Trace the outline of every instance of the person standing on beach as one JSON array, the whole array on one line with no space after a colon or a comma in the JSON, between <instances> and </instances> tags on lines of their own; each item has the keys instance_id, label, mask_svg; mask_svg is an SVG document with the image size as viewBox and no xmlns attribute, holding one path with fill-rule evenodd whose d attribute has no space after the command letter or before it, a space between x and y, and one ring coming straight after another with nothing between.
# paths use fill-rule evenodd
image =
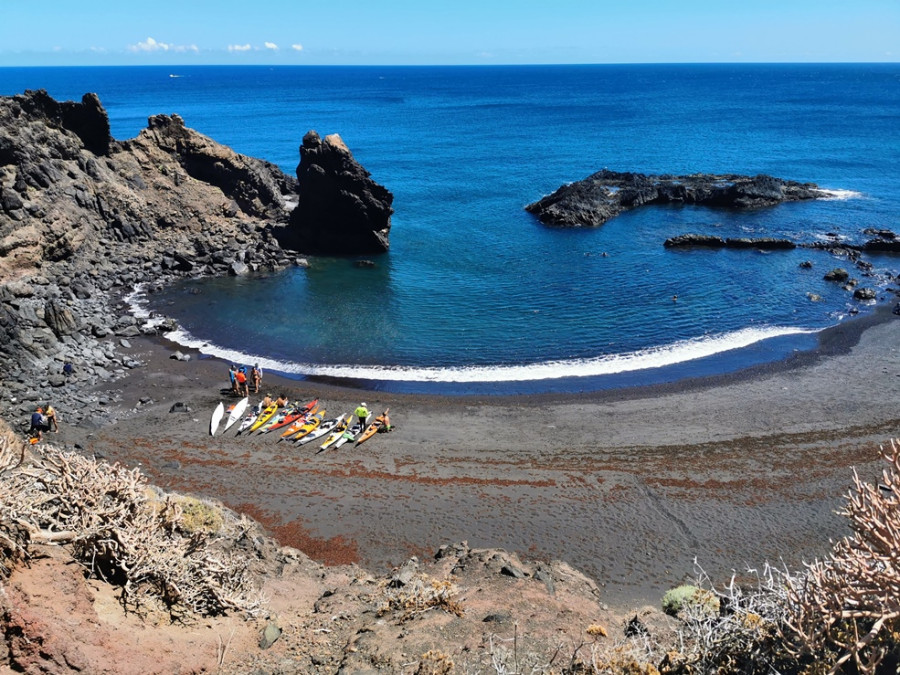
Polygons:
<instances>
[{"instance_id":1,"label":"person standing on beach","mask_svg":"<svg viewBox=\"0 0 900 675\"><path fill-rule=\"evenodd\" d=\"M243 367L236 372L235 376L238 392L238 394L249 398L249 389L248 380L245 371Z\"/></svg>"},{"instance_id":2,"label":"person standing on beach","mask_svg":"<svg viewBox=\"0 0 900 675\"><path fill-rule=\"evenodd\" d=\"M229 369L229 373L232 393L239 394L237 383L236 374L237 370L235 365L232 364Z\"/></svg>"},{"instance_id":3,"label":"person standing on beach","mask_svg":"<svg viewBox=\"0 0 900 675\"><path fill-rule=\"evenodd\" d=\"M360 427L365 428L366 422L370 414L365 402L362 402L356 409L354 413L358 418Z\"/></svg>"},{"instance_id":4,"label":"person standing on beach","mask_svg":"<svg viewBox=\"0 0 900 675\"><path fill-rule=\"evenodd\" d=\"M262 372L257 363L251 369L250 377L251 383L254 388L254 393L258 393L260 388L262 377Z\"/></svg>"}]
</instances>

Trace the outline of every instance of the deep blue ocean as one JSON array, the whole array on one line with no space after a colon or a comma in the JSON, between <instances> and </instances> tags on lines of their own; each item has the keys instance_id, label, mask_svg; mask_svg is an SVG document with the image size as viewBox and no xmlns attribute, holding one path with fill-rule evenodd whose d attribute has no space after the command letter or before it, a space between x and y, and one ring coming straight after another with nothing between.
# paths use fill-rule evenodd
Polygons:
<instances>
[{"instance_id":1,"label":"deep blue ocean","mask_svg":"<svg viewBox=\"0 0 900 675\"><path fill-rule=\"evenodd\" d=\"M900 230L900 67L896 64L761 65L756 64L460 67L162 67L0 69L0 94L44 87L54 98L79 100L86 91L99 93L117 140L134 137L155 113L179 113L189 126L245 154L267 159L293 175L304 132L339 133L358 161L395 195L390 253L375 257L375 268L357 268L353 258L310 258L310 266L256 278L199 280L173 286L163 293L136 297L141 307L174 316L184 328L171 338L236 362L255 363L302 378L338 378L367 388L430 393L525 393L592 390L726 372L815 347L819 330L871 309L822 276L833 267L846 267L864 285L883 289L900 268L900 256L868 256L875 274L861 278L851 264L821 251L666 250L664 239L687 232L734 236L774 236L812 243L832 235L858 243L865 228ZM549 229L523 210L524 205L602 168L647 173L761 173L818 184L831 198L747 212L685 207L651 207L629 212L596 229Z\"/></svg>"}]
</instances>

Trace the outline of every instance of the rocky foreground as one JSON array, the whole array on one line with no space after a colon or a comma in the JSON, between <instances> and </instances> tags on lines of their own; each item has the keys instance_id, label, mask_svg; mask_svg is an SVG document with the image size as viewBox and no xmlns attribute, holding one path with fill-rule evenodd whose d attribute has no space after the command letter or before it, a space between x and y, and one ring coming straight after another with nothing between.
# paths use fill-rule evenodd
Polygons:
<instances>
[{"instance_id":1,"label":"rocky foreground","mask_svg":"<svg viewBox=\"0 0 900 675\"><path fill-rule=\"evenodd\" d=\"M45 447L20 465L0 471L4 522L0 528L0 621L5 639L0 641L0 668L29 673L147 674L152 673L442 673L557 672L591 663L628 663L614 648L630 639L670 641L675 620L650 607L624 616L602 603L596 583L563 562L527 562L502 550L472 549L465 543L441 547L430 560L414 558L386 574L376 575L356 566L325 567L267 537L256 524L212 503L146 489L137 473L87 463ZM35 503L63 493L69 506L49 510ZM47 521L68 524L66 532L47 531ZM78 483L67 481L60 468L78 474ZM39 477L46 490L29 487Z\"/></svg>"}]
</instances>

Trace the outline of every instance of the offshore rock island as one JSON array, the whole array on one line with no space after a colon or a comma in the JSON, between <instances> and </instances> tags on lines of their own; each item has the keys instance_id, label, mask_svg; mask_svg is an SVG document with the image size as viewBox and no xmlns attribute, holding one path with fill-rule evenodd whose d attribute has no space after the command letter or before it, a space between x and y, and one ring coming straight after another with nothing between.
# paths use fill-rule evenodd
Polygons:
<instances>
[{"instance_id":1,"label":"offshore rock island","mask_svg":"<svg viewBox=\"0 0 900 675\"><path fill-rule=\"evenodd\" d=\"M814 184L784 180L765 175L749 176L731 174L649 175L627 172L617 172L604 169L584 179L562 186L551 194L524 207L544 224L562 227L597 227L624 212L641 206L668 204L700 205L718 208L745 209L768 207L784 202L822 198L825 194Z\"/></svg>"}]
</instances>

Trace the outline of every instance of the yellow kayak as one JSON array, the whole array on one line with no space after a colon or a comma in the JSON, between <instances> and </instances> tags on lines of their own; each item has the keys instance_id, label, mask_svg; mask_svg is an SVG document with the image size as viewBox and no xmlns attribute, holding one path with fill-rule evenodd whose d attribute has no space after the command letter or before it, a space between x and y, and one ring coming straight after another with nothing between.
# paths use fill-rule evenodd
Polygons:
<instances>
[{"instance_id":1,"label":"yellow kayak","mask_svg":"<svg viewBox=\"0 0 900 675\"><path fill-rule=\"evenodd\" d=\"M314 409L309 415L301 420L298 420L288 428L281 436L280 440L291 438L291 440L296 440L306 435L316 428L321 422L325 414L325 410L317 411Z\"/></svg>"},{"instance_id":2,"label":"yellow kayak","mask_svg":"<svg viewBox=\"0 0 900 675\"><path fill-rule=\"evenodd\" d=\"M320 447L320 452L327 449L337 442L342 436L349 424L351 416L345 414L325 441Z\"/></svg>"},{"instance_id":3,"label":"yellow kayak","mask_svg":"<svg viewBox=\"0 0 900 675\"><path fill-rule=\"evenodd\" d=\"M248 433L251 433L258 429L275 415L279 408L277 405L273 404L262 411L253 425L249 428Z\"/></svg>"}]
</instances>

